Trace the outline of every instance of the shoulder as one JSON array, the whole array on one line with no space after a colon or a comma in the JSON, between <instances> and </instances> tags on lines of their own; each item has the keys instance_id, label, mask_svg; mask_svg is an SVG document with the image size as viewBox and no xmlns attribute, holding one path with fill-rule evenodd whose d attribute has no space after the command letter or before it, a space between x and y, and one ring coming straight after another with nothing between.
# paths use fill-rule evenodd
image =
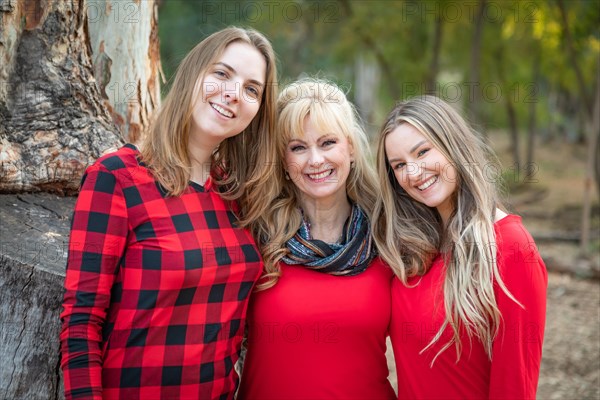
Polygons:
<instances>
[{"instance_id":1,"label":"shoulder","mask_svg":"<svg viewBox=\"0 0 600 400\"><path fill-rule=\"evenodd\" d=\"M497 220L494 224L494 229L496 237L496 242L498 249L517 244L535 243L534 242L532 237L523 224L520 216L512 214L507 214L502 218Z\"/></svg>"},{"instance_id":2,"label":"shoulder","mask_svg":"<svg viewBox=\"0 0 600 400\"><path fill-rule=\"evenodd\" d=\"M94 166L100 169L104 169L111 172L126 168L135 167L139 166L138 158L139 152L135 146L131 144L127 144L117 150L106 154L97 159L93 166Z\"/></svg>"},{"instance_id":3,"label":"shoulder","mask_svg":"<svg viewBox=\"0 0 600 400\"><path fill-rule=\"evenodd\" d=\"M128 144L115 151L108 153L100 157L90 166L86 170L81 182L82 190L86 188L89 189L93 187L95 190L106 191L103 187L110 188L117 186L124 188L135 186L145 182L151 182L154 180L146 167L141 164L138 160L139 152L135 146Z\"/></svg>"},{"instance_id":4,"label":"shoulder","mask_svg":"<svg viewBox=\"0 0 600 400\"><path fill-rule=\"evenodd\" d=\"M534 240L523 224L520 216L509 214L495 223L494 227L496 235L496 242L499 267L504 275L519 271L522 272L527 268L531 273L534 270L545 271L545 266Z\"/></svg>"},{"instance_id":5,"label":"shoulder","mask_svg":"<svg viewBox=\"0 0 600 400\"><path fill-rule=\"evenodd\" d=\"M96 174L108 174L113 175L116 180L126 182L134 183L135 180L148 174L139 174L142 170L146 171L147 169L139 160L139 151L133 144L127 144L117 150L103 155L99 158L90 166L86 170L85 175Z\"/></svg>"}]
</instances>

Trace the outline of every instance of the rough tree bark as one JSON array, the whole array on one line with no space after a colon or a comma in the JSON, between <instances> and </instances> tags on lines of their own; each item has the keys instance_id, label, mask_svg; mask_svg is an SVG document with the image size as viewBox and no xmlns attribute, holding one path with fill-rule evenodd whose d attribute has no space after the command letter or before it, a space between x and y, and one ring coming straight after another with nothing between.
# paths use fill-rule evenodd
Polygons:
<instances>
[{"instance_id":1,"label":"rough tree bark","mask_svg":"<svg viewBox=\"0 0 600 400\"><path fill-rule=\"evenodd\" d=\"M157 31L157 9L154 0L93 1L79 0L0 0L0 192L49 191L65 194L76 193L83 170L105 151L124 142L139 139L152 111L159 105L159 82L160 68ZM42 194L0 194L0 392L0 399L36 399L53 400L63 398L59 366L59 315L62 297L70 215L74 199Z\"/></svg>"},{"instance_id":2,"label":"rough tree bark","mask_svg":"<svg viewBox=\"0 0 600 400\"><path fill-rule=\"evenodd\" d=\"M83 170L106 150L116 147L124 142L138 139L148 116L159 103L157 13L154 1L18 0L0 0L0 175L0 192L49 191L68 194L76 191Z\"/></svg>"}]
</instances>

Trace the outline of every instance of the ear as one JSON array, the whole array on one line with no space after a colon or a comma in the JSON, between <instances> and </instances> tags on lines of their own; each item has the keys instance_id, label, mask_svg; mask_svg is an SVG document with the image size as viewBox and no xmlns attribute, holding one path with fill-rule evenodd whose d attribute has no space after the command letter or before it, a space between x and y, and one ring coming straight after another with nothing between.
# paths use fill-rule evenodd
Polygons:
<instances>
[{"instance_id":1,"label":"ear","mask_svg":"<svg viewBox=\"0 0 600 400\"><path fill-rule=\"evenodd\" d=\"M350 153L350 161L352 164L355 160L354 154L355 150L352 141L348 140L348 142Z\"/></svg>"}]
</instances>

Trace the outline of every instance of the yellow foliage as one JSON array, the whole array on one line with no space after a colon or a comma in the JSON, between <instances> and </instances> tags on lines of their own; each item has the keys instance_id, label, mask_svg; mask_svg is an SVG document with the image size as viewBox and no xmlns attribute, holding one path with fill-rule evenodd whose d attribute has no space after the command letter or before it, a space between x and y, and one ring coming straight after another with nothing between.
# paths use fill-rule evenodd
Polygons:
<instances>
[{"instance_id":1,"label":"yellow foliage","mask_svg":"<svg viewBox=\"0 0 600 400\"><path fill-rule=\"evenodd\" d=\"M503 39L507 39L511 38L514 34L515 28L515 24L514 19L508 18L504 21L504 22L502 26L502 33L501 35Z\"/></svg>"}]
</instances>

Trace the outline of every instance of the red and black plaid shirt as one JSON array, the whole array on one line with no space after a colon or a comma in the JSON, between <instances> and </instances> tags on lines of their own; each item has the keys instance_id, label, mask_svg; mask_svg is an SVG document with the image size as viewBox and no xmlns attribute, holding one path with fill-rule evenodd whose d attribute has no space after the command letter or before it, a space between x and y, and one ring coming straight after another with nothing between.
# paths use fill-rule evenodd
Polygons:
<instances>
[{"instance_id":1,"label":"red and black plaid shirt","mask_svg":"<svg viewBox=\"0 0 600 400\"><path fill-rule=\"evenodd\" d=\"M192 183L182 196L168 197L146 168L137 162L138 150L133 146L127 145L116 152L102 157L86 171L73 216L65 284L64 310L62 314L61 348L66 398L128 399L232 399L239 379L233 368L238 358L245 322L248 297L262 270L262 260L249 232L235 227L235 217L227 203L211 187L210 178L206 188Z\"/></svg>"}]
</instances>

